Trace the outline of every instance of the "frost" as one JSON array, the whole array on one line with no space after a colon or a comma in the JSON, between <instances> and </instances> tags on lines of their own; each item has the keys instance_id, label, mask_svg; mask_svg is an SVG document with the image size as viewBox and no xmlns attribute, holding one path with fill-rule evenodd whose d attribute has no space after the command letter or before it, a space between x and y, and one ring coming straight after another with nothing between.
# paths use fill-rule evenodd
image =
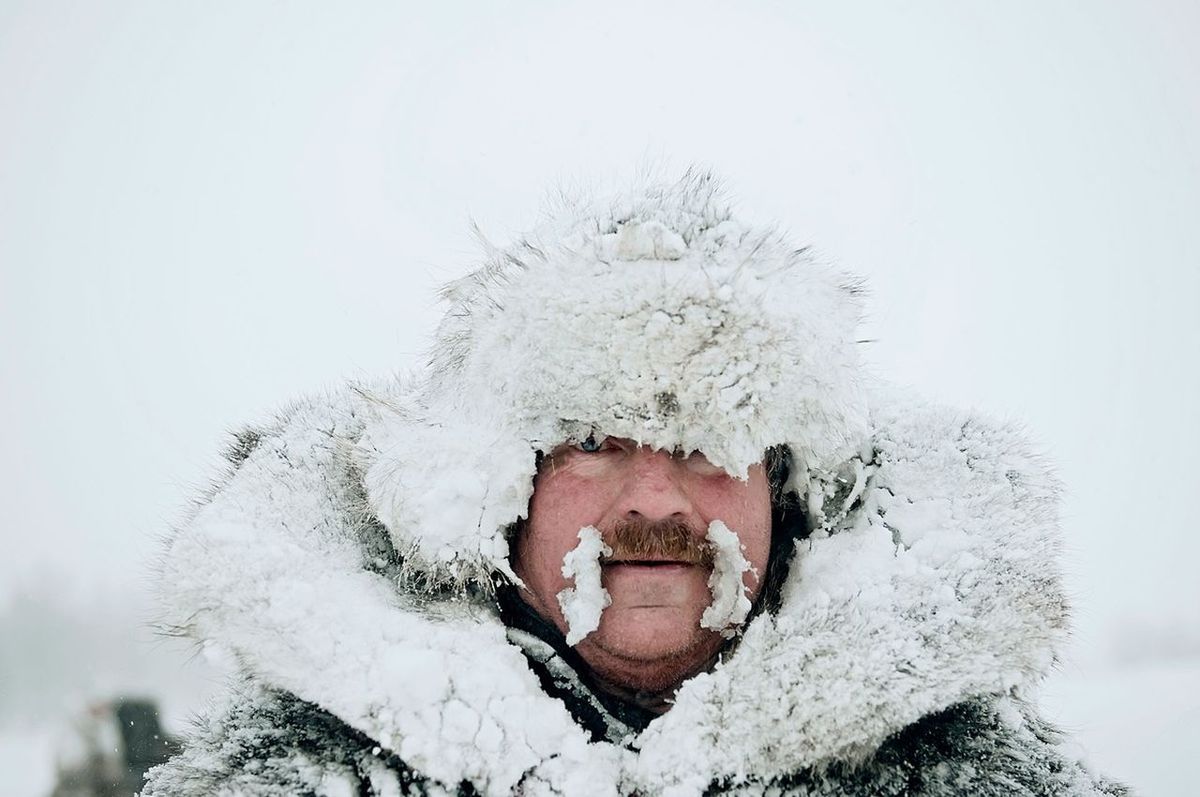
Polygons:
<instances>
[{"instance_id":1,"label":"frost","mask_svg":"<svg viewBox=\"0 0 1200 797\"><path fill-rule=\"evenodd\" d=\"M579 544L564 556L562 570L563 577L574 580L574 588L567 588L558 593L557 597L568 626L567 643L574 646L598 627L601 614L611 602L611 598L601 583L600 556L612 556L612 550L604 544L597 529L589 525L578 532Z\"/></svg>"},{"instance_id":2,"label":"frost","mask_svg":"<svg viewBox=\"0 0 1200 797\"><path fill-rule=\"evenodd\" d=\"M714 558L714 567L707 583L713 595L713 602L704 612L701 619L701 627L722 632L723 636L730 637L745 620L752 607L742 575L752 567L742 553L740 539L721 520L714 520L709 526L707 537L713 548Z\"/></svg>"}]
</instances>

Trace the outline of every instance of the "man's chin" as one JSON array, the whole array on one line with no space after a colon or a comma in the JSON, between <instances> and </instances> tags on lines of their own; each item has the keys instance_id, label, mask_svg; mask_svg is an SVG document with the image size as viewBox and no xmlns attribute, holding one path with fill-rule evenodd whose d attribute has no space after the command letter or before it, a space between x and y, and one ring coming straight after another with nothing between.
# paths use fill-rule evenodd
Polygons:
<instances>
[{"instance_id":1,"label":"man's chin","mask_svg":"<svg viewBox=\"0 0 1200 797\"><path fill-rule=\"evenodd\" d=\"M605 680L633 689L658 690L677 683L684 678L705 669L722 644L721 636L699 627L699 618L677 610L657 607L605 611L598 629L579 643L576 650L592 669Z\"/></svg>"}]
</instances>

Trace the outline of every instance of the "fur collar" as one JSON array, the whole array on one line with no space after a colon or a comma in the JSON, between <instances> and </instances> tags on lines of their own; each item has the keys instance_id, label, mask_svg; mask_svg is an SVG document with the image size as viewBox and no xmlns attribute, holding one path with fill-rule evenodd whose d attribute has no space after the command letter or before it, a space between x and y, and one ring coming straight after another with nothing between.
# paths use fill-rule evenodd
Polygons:
<instances>
[{"instance_id":1,"label":"fur collar","mask_svg":"<svg viewBox=\"0 0 1200 797\"><path fill-rule=\"evenodd\" d=\"M1058 578L1054 484L1016 431L899 398L876 396L871 444L845 476L838 500L848 508L829 531L799 545L778 614L758 617L725 664L684 684L671 711L649 725L629 749L589 741L561 704L544 694L518 649L507 641L492 600L419 585L388 554L387 538L366 508L354 451L376 403L352 391L292 407L280 421L244 435L234 458L239 467L173 538L162 561L162 586L174 625L200 642L228 651L257 678L325 708L432 778L450 785L466 779L487 794L505 794L529 772L574 794L660 793L699 794L711 781L770 777L868 756L889 736L922 717L972 696L1027 692L1048 669L1065 629L1064 601ZM406 391L372 390L400 403Z\"/></svg>"}]
</instances>

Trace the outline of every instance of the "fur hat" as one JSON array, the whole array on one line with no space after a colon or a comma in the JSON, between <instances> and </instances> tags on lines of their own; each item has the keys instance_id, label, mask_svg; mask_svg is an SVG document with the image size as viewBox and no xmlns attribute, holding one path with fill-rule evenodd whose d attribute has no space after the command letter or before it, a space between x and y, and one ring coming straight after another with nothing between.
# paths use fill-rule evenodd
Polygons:
<instances>
[{"instance_id":1,"label":"fur hat","mask_svg":"<svg viewBox=\"0 0 1200 797\"><path fill-rule=\"evenodd\" d=\"M506 529L527 513L538 453L591 434L626 437L657 449L698 451L739 479L774 445L787 445L794 456L792 487L802 494L809 475L831 470L855 452L866 433L866 409L854 334L861 310L856 282L826 266L771 227L753 227L736 220L712 175L691 170L678 182L645 184L607 201L560 201L545 224L507 248L487 247L487 259L478 269L442 290L449 309L438 330L429 371L370 421L362 443L369 503L413 568L436 579L475 580L497 571L508 574Z\"/></svg>"}]
</instances>

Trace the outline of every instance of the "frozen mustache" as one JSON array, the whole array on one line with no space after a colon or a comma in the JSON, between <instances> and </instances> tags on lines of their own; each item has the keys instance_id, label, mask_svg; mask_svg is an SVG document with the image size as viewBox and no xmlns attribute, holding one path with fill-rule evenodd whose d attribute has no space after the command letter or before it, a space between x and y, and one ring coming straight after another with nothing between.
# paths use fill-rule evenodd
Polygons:
<instances>
[{"instance_id":1,"label":"frozen mustache","mask_svg":"<svg viewBox=\"0 0 1200 797\"><path fill-rule=\"evenodd\" d=\"M703 541L685 522L677 520L651 521L643 519L629 519L614 526L606 536L612 552L604 562L620 561L670 560L707 566L712 566L714 558L713 549L709 542Z\"/></svg>"},{"instance_id":2,"label":"frozen mustache","mask_svg":"<svg viewBox=\"0 0 1200 797\"><path fill-rule=\"evenodd\" d=\"M592 526L586 526L578 532L579 544L564 556L561 572L564 577L573 580L575 586L561 591L556 595L568 627L567 644L573 646L598 628L601 614L605 608L611 604L611 599L601 582L601 559L612 555L612 549L605 545L598 530Z\"/></svg>"},{"instance_id":3,"label":"frozen mustache","mask_svg":"<svg viewBox=\"0 0 1200 797\"><path fill-rule=\"evenodd\" d=\"M705 539L701 540L685 523L674 521L647 521L638 519L622 522L608 533L609 544L605 544L598 530L591 526L580 529L578 545L564 557L562 571L563 577L573 580L575 586L559 591L557 598L568 626L567 643L573 646L597 629L603 610L611 604L611 597L601 584L601 565L609 562L663 560L679 561L713 568L707 583L714 599L701 618L700 627L717 631L728 638L743 624L751 608L747 587L743 584L743 574L752 568L742 553L739 537L718 519L710 524Z\"/></svg>"}]
</instances>

